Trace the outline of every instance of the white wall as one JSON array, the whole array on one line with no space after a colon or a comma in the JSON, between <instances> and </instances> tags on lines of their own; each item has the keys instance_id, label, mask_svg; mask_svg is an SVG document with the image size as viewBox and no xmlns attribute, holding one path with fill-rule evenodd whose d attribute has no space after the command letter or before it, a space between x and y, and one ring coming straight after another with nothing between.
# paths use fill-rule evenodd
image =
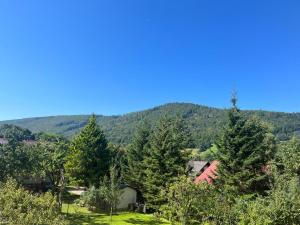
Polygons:
<instances>
[{"instance_id":1,"label":"white wall","mask_svg":"<svg viewBox=\"0 0 300 225\"><path fill-rule=\"evenodd\" d=\"M120 201L118 207L117 205L117 209L127 209L129 204L134 203L136 203L137 197L137 191L130 187L125 187L127 188L122 189L122 195L120 197Z\"/></svg>"}]
</instances>

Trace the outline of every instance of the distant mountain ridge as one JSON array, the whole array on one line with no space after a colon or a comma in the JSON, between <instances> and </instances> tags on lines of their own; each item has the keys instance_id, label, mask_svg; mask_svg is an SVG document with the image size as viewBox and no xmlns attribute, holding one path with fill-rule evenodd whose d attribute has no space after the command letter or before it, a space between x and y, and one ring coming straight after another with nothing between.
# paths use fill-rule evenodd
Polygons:
<instances>
[{"instance_id":1,"label":"distant mountain ridge","mask_svg":"<svg viewBox=\"0 0 300 225\"><path fill-rule=\"evenodd\" d=\"M173 116L179 115L183 117L189 128L193 139L197 147L206 148L213 142L220 133L221 129L225 125L227 116L227 109L221 109L194 104L188 103L171 103L159 106L144 111L134 112L119 116L105 116L97 115L97 121L101 126L109 140L117 144L128 144L133 136L139 122L145 119L152 125L156 123L160 116L167 114ZM63 135L67 137L71 137L77 133L87 122L90 115L75 115L71 116L57 116L30 118L14 120L1 121L0 124L11 124L26 128L35 133L40 132L45 132L59 134ZM255 110L251 111L243 111L246 116L256 115L262 119L270 123L274 128L274 134L281 140L285 140L295 135L300 135L300 113L286 113Z\"/></svg>"}]
</instances>

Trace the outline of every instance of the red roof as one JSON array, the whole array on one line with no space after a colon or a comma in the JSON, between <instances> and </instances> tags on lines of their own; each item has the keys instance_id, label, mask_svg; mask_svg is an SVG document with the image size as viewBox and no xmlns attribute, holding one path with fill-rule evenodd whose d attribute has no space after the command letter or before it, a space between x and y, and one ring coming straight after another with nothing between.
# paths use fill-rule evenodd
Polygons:
<instances>
[{"instance_id":1,"label":"red roof","mask_svg":"<svg viewBox=\"0 0 300 225\"><path fill-rule=\"evenodd\" d=\"M213 180L217 178L216 173L217 167L219 163L218 161L213 161L209 167L199 176L193 181L197 184L198 184L204 181L208 182L210 185L213 181Z\"/></svg>"}]
</instances>

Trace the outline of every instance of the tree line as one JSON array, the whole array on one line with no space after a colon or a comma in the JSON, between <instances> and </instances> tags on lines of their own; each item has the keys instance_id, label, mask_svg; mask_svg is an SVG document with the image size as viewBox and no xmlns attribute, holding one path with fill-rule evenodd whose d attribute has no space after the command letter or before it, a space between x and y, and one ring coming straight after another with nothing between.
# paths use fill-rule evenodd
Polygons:
<instances>
[{"instance_id":1,"label":"tree line","mask_svg":"<svg viewBox=\"0 0 300 225\"><path fill-rule=\"evenodd\" d=\"M193 104L183 103L172 103L156 107L148 110L126 114L122 116L97 116L97 123L101 125L101 128L104 132L108 141L114 144L125 146L131 143L135 132L141 120L147 120L151 127L154 126L161 116L166 114L172 117L178 115L183 118L191 134L194 145L193 147L201 149L203 151L210 147L217 139L221 132L222 128L226 123L227 119L228 109L220 109ZM38 132L42 131L59 134L72 139L87 123L89 116L85 115L79 116L60 116L37 118L33 118L22 120L8 121L10 123L27 128L34 132ZM272 132L278 140L283 141L287 140L295 135L299 137L300 133L300 113L288 113L274 112L255 110L248 110L241 112L247 117L256 116L272 125ZM3 120L1 124L6 123ZM0 129L0 137L1 135L1 127Z\"/></svg>"},{"instance_id":2,"label":"tree line","mask_svg":"<svg viewBox=\"0 0 300 225\"><path fill-rule=\"evenodd\" d=\"M17 190L18 184L22 185L23 178L29 176L50 179L52 196L56 199L58 210L62 202L62 194L66 185L79 185L87 187L88 191L79 199L79 203L92 209L108 207L112 216L121 193L119 186L126 183L138 191L138 200L148 211L168 219L173 222L179 222L185 224L300 224L299 178L300 172L300 141L295 137L286 141L280 141L274 136L271 126L256 116L247 116L237 107L237 99L232 97L232 107L228 112L226 124L222 129L215 142L217 151L212 155L212 159L219 161L213 184L201 183L196 185L192 178L188 176L187 163L194 157L188 149L194 142L188 125L182 117L165 115L161 117L154 126L147 121L141 121L130 144L126 147L113 144L108 141L102 129L97 123L96 115L91 116L85 127L71 141L53 135L39 134L33 144L23 143L22 138L14 138L13 132L8 134L8 143L0 146L0 178L4 189L10 185ZM0 202L0 211L8 204ZM22 130L14 128L19 137ZM2 220L9 221L9 214ZM30 136L26 130L26 137ZM59 215L54 213L54 218Z\"/></svg>"}]
</instances>

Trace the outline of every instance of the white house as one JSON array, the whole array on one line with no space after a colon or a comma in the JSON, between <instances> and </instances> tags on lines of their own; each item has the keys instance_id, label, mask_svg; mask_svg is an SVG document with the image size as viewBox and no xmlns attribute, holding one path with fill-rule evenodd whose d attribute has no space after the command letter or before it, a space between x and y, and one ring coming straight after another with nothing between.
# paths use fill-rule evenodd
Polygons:
<instances>
[{"instance_id":1,"label":"white house","mask_svg":"<svg viewBox=\"0 0 300 225\"><path fill-rule=\"evenodd\" d=\"M134 188L130 188L132 187L126 185L122 185L120 188L122 191L122 193L119 200L119 205L118 203L117 209L128 209L128 206L131 204L136 204L137 200L137 192Z\"/></svg>"}]
</instances>

